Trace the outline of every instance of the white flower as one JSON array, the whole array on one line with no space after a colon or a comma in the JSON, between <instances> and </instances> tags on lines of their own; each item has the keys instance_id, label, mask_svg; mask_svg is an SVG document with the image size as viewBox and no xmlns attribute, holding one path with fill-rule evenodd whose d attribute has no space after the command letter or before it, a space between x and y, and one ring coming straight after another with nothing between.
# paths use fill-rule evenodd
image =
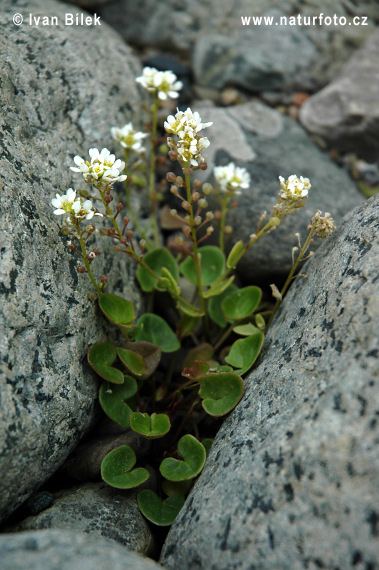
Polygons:
<instances>
[{"instance_id":1,"label":"white flower","mask_svg":"<svg viewBox=\"0 0 379 570\"><path fill-rule=\"evenodd\" d=\"M139 153L143 152L145 150L141 143L143 139L148 136L147 133L144 133L134 130L132 123L128 123L121 128L113 127L111 128L111 132L113 139L120 143L123 148L132 150Z\"/></svg>"},{"instance_id":2,"label":"white flower","mask_svg":"<svg viewBox=\"0 0 379 570\"><path fill-rule=\"evenodd\" d=\"M308 197L308 191L311 187L309 179L301 176L298 178L295 174L291 175L286 181L281 175L279 178L281 188L279 196L282 200L287 201L299 200L299 199Z\"/></svg>"},{"instance_id":3,"label":"white flower","mask_svg":"<svg viewBox=\"0 0 379 570\"><path fill-rule=\"evenodd\" d=\"M110 153L109 149L103 148L100 153L97 148L92 148L88 150L92 162L86 161L78 156L74 156L74 161L77 167L69 167L75 172L82 172L85 182L93 184L96 188L108 187L115 182L120 181L124 181L127 177L121 174L125 167L125 163L119 159L116 160L115 155Z\"/></svg>"},{"instance_id":4,"label":"white flower","mask_svg":"<svg viewBox=\"0 0 379 570\"><path fill-rule=\"evenodd\" d=\"M198 112L193 113L191 109L187 108L185 112L177 110L176 116L170 115L168 117L164 124L164 127L167 133L170 133L178 135L180 131L188 127L197 132L212 125L212 122L204 123L201 122L201 118Z\"/></svg>"},{"instance_id":5,"label":"white flower","mask_svg":"<svg viewBox=\"0 0 379 570\"><path fill-rule=\"evenodd\" d=\"M237 195L241 194L241 190L249 188L250 184L250 176L248 172L245 168L237 167L232 161L226 166L218 166L213 169L214 177L219 186L220 190L223 192L229 192Z\"/></svg>"},{"instance_id":6,"label":"white flower","mask_svg":"<svg viewBox=\"0 0 379 570\"><path fill-rule=\"evenodd\" d=\"M141 85L148 91L156 95L161 100L165 100L168 98L176 98L179 96L178 92L182 87L182 82L177 80L176 75L171 71L158 71L156 68L146 67L143 70L143 75L135 79Z\"/></svg>"},{"instance_id":7,"label":"white flower","mask_svg":"<svg viewBox=\"0 0 379 570\"><path fill-rule=\"evenodd\" d=\"M94 215L101 216L103 215L97 212L96 213L91 200L84 200L80 197L76 197L76 191L69 187L65 195L56 194L56 197L51 202L55 209L54 212L55 215L64 215L69 214L68 218L66 219L67 223L72 224L76 218L76 220L88 220L92 219Z\"/></svg>"}]
</instances>

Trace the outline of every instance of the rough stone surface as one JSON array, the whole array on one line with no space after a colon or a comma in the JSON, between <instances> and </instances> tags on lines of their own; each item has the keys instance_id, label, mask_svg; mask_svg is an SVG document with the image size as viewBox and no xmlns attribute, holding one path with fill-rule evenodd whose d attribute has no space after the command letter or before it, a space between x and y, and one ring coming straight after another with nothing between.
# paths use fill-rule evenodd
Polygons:
<instances>
[{"instance_id":1,"label":"rough stone surface","mask_svg":"<svg viewBox=\"0 0 379 570\"><path fill-rule=\"evenodd\" d=\"M266 75L269 86L273 81L273 69L278 71L275 87L279 85L278 80L281 75L282 86L289 85L288 79L278 68L278 62L282 61L283 50L293 62L285 61L285 68L291 70L293 82L295 76L293 47L297 44L299 49L296 68L298 79L311 88L316 88L329 82L356 47L362 44L373 30L374 22L379 22L379 12L376 0L353 1L348 4L341 0L323 0L316 3L312 0L233 0L189 0L185 3L172 0L161 2L154 0L141 0L135 3L128 0L117 0L100 10L103 19L113 25L127 40L140 46L153 46L191 56L198 41L204 41L207 46L215 40L205 38L214 34L224 36L226 42L218 52L213 49L207 51L214 59L206 58L212 69L222 69L225 56L228 60L232 53L239 56L240 71L249 75L244 80L252 91L270 87L263 87L262 80ZM282 14L288 17L297 15L314 17L321 13L326 16L346 17L346 25L280 25L278 18ZM275 14L275 25L242 25L241 16L253 17L268 16ZM212 85L212 77L202 73L203 65L195 71L198 79L204 85ZM353 17L367 17L366 25L353 25ZM241 84L237 69L233 76ZM251 52L241 54L241 46ZM231 77L226 74L225 78L228 82ZM260 39L266 43L257 45ZM239 64L227 62L233 67ZM319 57L313 58L315 50Z\"/></svg>"},{"instance_id":2,"label":"rough stone surface","mask_svg":"<svg viewBox=\"0 0 379 570\"><path fill-rule=\"evenodd\" d=\"M29 516L14 526L6 527L5 531L16 532L28 530L53 529L59 529L74 530L111 539L125 546L130 550L143 554L147 554L151 551L153 544L153 539L149 528L138 507L134 492L123 492L113 488L104 483L88 483L78 488L56 493L52 506L46 509L35 516Z\"/></svg>"},{"instance_id":3,"label":"rough stone surface","mask_svg":"<svg viewBox=\"0 0 379 570\"><path fill-rule=\"evenodd\" d=\"M317 252L305 267L309 279L295 281L267 336L263 354L256 368L246 380L246 393L236 409L224 423L215 440L204 470L166 540L161 561L166 568L221 570L242 569L276 570L374 568L378 551L375 504L378 491L378 456L376 447L378 402L377 396L379 319L378 268L379 249L378 228L379 199L375 198L358 207L345 220L342 226Z\"/></svg>"},{"instance_id":4,"label":"rough stone surface","mask_svg":"<svg viewBox=\"0 0 379 570\"><path fill-rule=\"evenodd\" d=\"M124 547L104 538L92 537L76 531L58 530L42 530L8 534L0 534L0 554L3 570L103 570L108 567L114 570L124 570L129 567L135 570L159 570L160 566L153 561L128 550Z\"/></svg>"},{"instance_id":5,"label":"rough stone surface","mask_svg":"<svg viewBox=\"0 0 379 570\"><path fill-rule=\"evenodd\" d=\"M239 274L245 282L256 282L280 280L289 273L292 264L291 251L297 243L295 232L299 232L305 240L309 221L317 210L329 211L337 222L364 199L344 170L336 166L310 139L306 132L291 119L256 101L228 108L220 108L201 105L196 106L204 122L213 121L213 125L205 131L212 144L203 152L209 166L203 178L210 177L215 165L227 164L231 161L248 169L251 176L251 187L239 197L239 205L231 214L229 220L233 228L232 244L241 238L246 244L250 235L256 231L259 219L264 211L271 213L277 200L280 188L278 178L279 174L285 177L295 173L310 178L312 185L305 207L284 219L278 228L250 249L239 264ZM195 175L200 178L198 171Z\"/></svg>"},{"instance_id":6,"label":"rough stone surface","mask_svg":"<svg viewBox=\"0 0 379 570\"><path fill-rule=\"evenodd\" d=\"M371 35L365 46L358 51L345 66L338 78L318 93L307 100L300 110L300 120L309 132L322 137L330 146L334 146L343 151L353 151L358 155L372 161L378 160L379 152L379 107L378 102L379 80L379 30Z\"/></svg>"},{"instance_id":7,"label":"rough stone surface","mask_svg":"<svg viewBox=\"0 0 379 570\"><path fill-rule=\"evenodd\" d=\"M1 268L0 350L2 363L0 374L0 518L5 518L57 469L81 437L93 418L98 383L84 360L89 346L106 335L97 323L101 322L96 306L88 302L89 281L76 273L77 258L65 248L68 240L60 232L61 219L54 215L51 200L57 193L64 194L68 187L81 184L80 176L70 171L74 154L85 156L91 146L113 148L109 127L132 119L137 123L141 117L139 96L134 79L140 72L139 64L120 38L104 24L101 28L68 27L63 24L67 6L47 0L25 1L4 0L1 6L0 46L1 118L0 196ZM101 255L94 270L97 275L109 274L110 290L123 291L124 295L138 302L138 296L133 283L133 268L120 257ZM17 13L59 17L60 26L13 26L12 15ZM112 240L102 240L99 247L103 253L112 251Z\"/></svg>"}]
</instances>

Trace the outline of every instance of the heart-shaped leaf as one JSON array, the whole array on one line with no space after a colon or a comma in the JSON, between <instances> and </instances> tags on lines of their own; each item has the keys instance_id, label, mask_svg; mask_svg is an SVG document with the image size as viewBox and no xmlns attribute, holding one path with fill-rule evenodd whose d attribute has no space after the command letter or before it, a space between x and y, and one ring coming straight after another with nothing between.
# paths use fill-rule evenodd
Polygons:
<instances>
[{"instance_id":1,"label":"heart-shaped leaf","mask_svg":"<svg viewBox=\"0 0 379 570\"><path fill-rule=\"evenodd\" d=\"M159 346L162 352L174 352L180 348L180 343L176 335L164 319L157 315L149 313L145 313L138 319L136 327L134 331L134 336L136 341L147 341L157 346Z\"/></svg>"},{"instance_id":2,"label":"heart-shaped leaf","mask_svg":"<svg viewBox=\"0 0 379 570\"><path fill-rule=\"evenodd\" d=\"M234 408L242 397L244 389L244 384L242 378L235 373L226 372L224 373L210 373L201 380L199 395L203 400L202 405L205 411L210 415L218 417L226 414Z\"/></svg>"},{"instance_id":3,"label":"heart-shaped leaf","mask_svg":"<svg viewBox=\"0 0 379 570\"><path fill-rule=\"evenodd\" d=\"M129 428L129 420L132 410L126 402L130 398L136 394L137 390L137 384L134 378L130 376L124 375L124 383L119 385L110 384L109 382L104 382L101 386L99 396L99 400L102 408L108 417L124 428Z\"/></svg>"},{"instance_id":4,"label":"heart-shaped leaf","mask_svg":"<svg viewBox=\"0 0 379 570\"><path fill-rule=\"evenodd\" d=\"M194 380L198 380L204 377L209 371L210 367L208 363L203 361L195 360L192 366L186 368L182 371L182 375L190 379Z\"/></svg>"},{"instance_id":5,"label":"heart-shaped leaf","mask_svg":"<svg viewBox=\"0 0 379 570\"><path fill-rule=\"evenodd\" d=\"M195 482L192 480L188 480L177 482L170 481L165 479L162 482L161 486L164 493L169 496L174 494L187 495Z\"/></svg>"},{"instance_id":6,"label":"heart-shaped leaf","mask_svg":"<svg viewBox=\"0 0 379 570\"><path fill-rule=\"evenodd\" d=\"M173 494L163 501L158 496L154 491L146 489L139 492L137 497L138 505L143 515L151 522L159 526L169 526L173 523L184 504L185 500L184 496L179 494Z\"/></svg>"},{"instance_id":7,"label":"heart-shaped leaf","mask_svg":"<svg viewBox=\"0 0 379 570\"><path fill-rule=\"evenodd\" d=\"M232 293L225 298L224 299L221 304L222 310L226 319L231 322L245 318L251 315L257 307L260 301L262 292L260 288L255 286L248 286Z\"/></svg>"},{"instance_id":8,"label":"heart-shaped leaf","mask_svg":"<svg viewBox=\"0 0 379 570\"><path fill-rule=\"evenodd\" d=\"M201 272L202 286L212 285L222 275L225 268L225 257L219 248L212 246L205 246L197 250L201 257ZM189 255L180 265L180 269L183 275L192 283L197 284L197 278L194 259Z\"/></svg>"},{"instance_id":9,"label":"heart-shaped leaf","mask_svg":"<svg viewBox=\"0 0 379 570\"><path fill-rule=\"evenodd\" d=\"M104 458L101 465L101 475L103 480L113 487L121 489L128 489L139 486L149 478L149 472L143 468L132 469L136 462L136 456L131 446L123 445L109 452Z\"/></svg>"},{"instance_id":10,"label":"heart-shaped leaf","mask_svg":"<svg viewBox=\"0 0 379 570\"><path fill-rule=\"evenodd\" d=\"M124 381L124 376L122 371L112 366L117 357L117 353L113 344L108 341L104 341L95 344L89 349L87 358L90 365L95 371L100 376L105 380L117 384L122 384Z\"/></svg>"},{"instance_id":11,"label":"heart-shaped leaf","mask_svg":"<svg viewBox=\"0 0 379 570\"><path fill-rule=\"evenodd\" d=\"M131 324L135 319L135 305L130 301L126 300L119 296L109 293L104 293L99 298L99 304L100 308L109 321L117 325L122 326L127 328L131 328Z\"/></svg>"},{"instance_id":12,"label":"heart-shaped leaf","mask_svg":"<svg viewBox=\"0 0 379 570\"><path fill-rule=\"evenodd\" d=\"M207 457L209 453L209 452L214 441L214 439L210 438L206 438L201 441L201 442L204 447L206 451Z\"/></svg>"},{"instance_id":13,"label":"heart-shaped leaf","mask_svg":"<svg viewBox=\"0 0 379 570\"><path fill-rule=\"evenodd\" d=\"M179 271L177 263L171 253L165 248L158 248L144 255L143 260L147 266L151 268L158 277L162 277L162 268L166 268L176 282L178 282L179 276ZM151 292L157 286L158 282L157 278L152 275L148 270L141 266L139 266L137 272L137 277L142 289L146 292Z\"/></svg>"},{"instance_id":14,"label":"heart-shaped leaf","mask_svg":"<svg viewBox=\"0 0 379 570\"><path fill-rule=\"evenodd\" d=\"M201 471L204 465L206 458L206 452L204 447L196 438L189 434L187 434L180 439L178 443L178 453L184 460L180 460L169 457L163 460L159 468L162 476L171 481L183 481L197 476Z\"/></svg>"},{"instance_id":15,"label":"heart-shaped leaf","mask_svg":"<svg viewBox=\"0 0 379 570\"><path fill-rule=\"evenodd\" d=\"M227 327L227 322L223 312L221 306L222 301L233 292L239 289L232 283L224 292L219 295L210 298L208 305L208 311L210 316L212 320L222 328Z\"/></svg>"},{"instance_id":16,"label":"heart-shaped leaf","mask_svg":"<svg viewBox=\"0 0 379 570\"><path fill-rule=\"evenodd\" d=\"M146 374L141 377L142 380L152 375L156 369L160 362L161 356L161 350L158 346L146 341L139 341L139 342L126 343L125 348L131 350L141 356L144 360L147 370Z\"/></svg>"},{"instance_id":17,"label":"heart-shaped leaf","mask_svg":"<svg viewBox=\"0 0 379 570\"><path fill-rule=\"evenodd\" d=\"M150 416L146 413L135 412L130 415L130 425L131 429L149 439L156 439L162 437L168 433L171 426L169 418L166 414L158 414L154 413Z\"/></svg>"},{"instance_id":18,"label":"heart-shaped leaf","mask_svg":"<svg viewBox=\"0 0 379 570\"><path fill-rule=\"evenodd\" d=\"M260 331L245 338L239 339L232 344L228 356L225 357L225 361L238 370L234 371L238 374L243 374L249 370L257 358L263 345L264 337L263 333Z\"/></svg>"},{"instance_id":19,"label":"heart-shaped leaf","mask_svg":"<svg viewBox=\"0 0 379 570\"><path fill-rule=\"evenodd\" d=\"M117 353L120 359L129 372L139 377L146 375L148 371L144 358L136 352L132 350L119 347L117 349Z\"/></svg>"}]
</instances>

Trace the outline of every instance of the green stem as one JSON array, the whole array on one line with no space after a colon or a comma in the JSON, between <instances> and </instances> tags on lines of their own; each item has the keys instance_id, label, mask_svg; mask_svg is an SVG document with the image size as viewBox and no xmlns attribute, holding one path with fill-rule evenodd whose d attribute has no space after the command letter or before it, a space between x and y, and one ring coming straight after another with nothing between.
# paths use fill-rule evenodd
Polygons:
<instances>
[{"instance_id":1,"label":"green stem","mask_svg":"<svg viewBox=\"0 0 379 570\"><path fill-rule=\"evenodd\" d=\"M228 197L224 197L226 198L220 198L221 206L221 212L220 227L219 246L221 251L224 252L225 232L226 215L227 215L229 201Z\"/></svg>"},{"instance_id":2,"label":"green stem","mask_svg":"<svg viewBox=\"0 0 379 570\"><path fill-rule=\"evenodd\" d=\"M159 99L155 96L153 105L152 106L152 124L151 137L150 160L149 187L149 199L151 218L153 227L155 247L159 247L159 232L157 220L156 207L155 194L154 190L155 184L155 174L156 152L156 144L158 120Z\"/></svg>"},{"instance_id":3,"label":"green stem","mask_svg":"<svg viewBox=\"0 0 379 570\"><path fill-rule=\"evenodd\" d=\"M295 272L299 264L302 260L314 236L315 232L312 228L303 246L300 251L296 260L292 267L287 279L282 288L280 292L282 298L283 297L289 286L293 278ZM269 320L266 327L266 333L270 326L279 307L281 303L281 300L277 299L274 308L272 312Z\"/></svg>"}]
</instances>

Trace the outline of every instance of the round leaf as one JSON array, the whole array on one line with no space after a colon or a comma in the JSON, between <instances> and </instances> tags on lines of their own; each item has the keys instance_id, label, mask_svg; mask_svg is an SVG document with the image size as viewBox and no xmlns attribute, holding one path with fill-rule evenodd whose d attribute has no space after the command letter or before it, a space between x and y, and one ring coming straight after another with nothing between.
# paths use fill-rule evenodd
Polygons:
<instances>
[{"instance_id":1,"label":"round leaf","mask_svg":"<svg viewBox=\"0 0 379 570\"><path fill-rule=\"evenodd\" d=\"M122 384L124 381L124 376L121 370L111 366L115 361L117 357L116 349L112 343L108 341L104 341L95 344L89 349L87 358L90 365L103 379L116 384Z\"/></svg>"},{"instance_id":2,"label":"round leaf","mask_svg":"<svg viewBox=\"0 0 379 570\"><path fill-rule=\"evenodd\" d=\"M120 359L126 368L133 374L137 376L144 376L147 372L147 367L144 359L141 355L137 353L132 350L119 347L121 348L117 348L117 353Z\"/></svg>"},{"instance_id":3,"label":"round leaf","mask_svg":"<svg viewBox=\"0 0 379 570\"><path fill-rule=\"evenodd\" d=\"M145 379L153 374L160 362L161 356L161 349L157 346L149 342L143 341L137 342L127 343L125 347L127 349L129 349L141 356L144 360L147 371L142 377L141 379Z\"/></svg>"},{"instance_id":4,"label":"round leaf","mask_svg":"<svg viewBox=\"0 0 379 570\"><path fill-rule=\"evenodd\" d=\"M204 447L196 438L189 434L187 434L180 439L178 443L178 453L183 459L183 461L170 457L163 460L159 468L162 476L171 481L183 481L197 476L201 471L204 465L206 458L206 452Z\"/></svg>"},{"instance_id":5,"label":"round leaf","mask_svg":"<svg viewBox=\"0 0 379 570\"><path fill-rule=\"evenodd\" d=\"M104 293L99 298L99 304L100 308L107 318L110 321L118 325L125 326L129 325L136 318L134 304L130 301L126 300L119 296L109 293Z\"/></svg>"},{"instance_id":6,"label":"round leaf","mask_svg":"<svg viewBox=\"0 0 379 570\"><path fill-rule=\"evenodd\" d=\"M235 326L232 330L237 334L241 336L249 336L257 332L259 332L259 328L258 328L251 323L246 323L248 324L243 324Z\"/></svg>"},{"instance_id":7,"label":"round leaf","mask_svg":"<svg viewBox=\"0 0 379 570\"><path fill-rule=\"evenodd\" d=\"M101 473L102 479L110 485L117 488L124 489L129 489L138 486L144 482L149 478L149 472L143 468L132 469L136 462L136 457L132 448L126 445L117 448L108 453L104 458L101 465Z\"/></svg>"},{"instance_id":8,"label":"round leaf","mask_svg":"<svg viewBox=\"0 0 379 570\"><path fill-rule=\"evenodd\" d=\"M257 358L263 345L264 337L263 333L260 331L245 338L239 339L233 343L229 352L228 356L225 357L225 361L235 368L237 368L236 373L243 374L249 370Z\"/></svg>"},{"instance_id":9,"label":"round leaf","mask_svg":"<svg viewBox=\"0 0 379 570\"><path fill-rule=\"evenodd\" d=\"M150 416L146 413L135 412L130 415L130 425L131 429L149 439L156 439L162 437L167 434L171 426L169 418L166 414L158 414L154 413Z\"/></svg>"},{"instance_id":10,"label":"round leaf","mask_svg":"<svg viewBox=\"0 0 379 570\"><path fill-rule=\"evenodd\" d=\"M235 373L229 373L212 373L204 377L201 381L199 396L203 399L202 406L207 413L213 416L221 416L226 414L234 408L242 397L244 389L244 384L242 378Z\"/></svg>"},{"instance_id":11,"label":"round leaf","mask_svg":"<svg viewBox=\"0 0 379 570\"><path fill-rule=\"evenodd\" d=\"M196 361L207 362L211 360L214 354L214 348L208 343L202 343L190 350L186 356L183 364L185 368L191 368Z\"/></svg>"},{"instance_id":12,"label":"round leaf","mask_svg":"<svg viewBox=\"0 0 379 570\"><path fill-rule=\"evenodd\" d=\"M211 297L208 304L208 311L211 318L218 325L223 328L227 326L227 322L223 313L221 306L222 301L232 293L239 289L232 283L224 292L219 295Z\"/></svg>"},{"instance_id":13,"label":"round leaf","mask_svg":"<svg viewBox=\"0 0 379 570\"><path fill-rule=\"evenodd\" d=\"M158 277L162 277L162 268L166 268L176 282L178 282L179 276L179 271L177 263L170 252L165 248L158 248L144 255L143 260L155 273ZM139 266L137 272L137 278L142 289L146 292L151 292L157 285L158 281L148 270L141 266Z\"/></svg>"},{"instance_id":14,"label":"round leaf","mask_svg":"<svg viewBox=\"0 0 379 570\"><path fill-rule=\"evenodd\" d=\"M102 408L108 417L124 428L129 428L129 423L130 415L132 411L126 402L126 400L132 397L137 391L137 384L134 378L130 376L124 375L124 383L119 385L113 385L105 381L101 386L99 396L99 400Z\"/></svg>"},{"instance_id":15,"label":"round leaf","mask_svg":"<svg viewBox=\"0 0 379 570\"><path fill-rule=\"evenodd\" d=\"M184 496L179 494L173 494L163 501L158 496L154 491L146 489L139 492L137 497L138 505L143 515L151 522L159 526L170 526L174 521L184 504L185 500Z\"/></svg>"},{"instance_id":16,"label":"round leaf","mask_svg":"<svg viewBox=\"0 0 379 570\"><path fill-rule=\"evenodd\" d=\"M211 285L222 275L225 268L225 257L219 248L212 246L205 246L197 250L201 256L201 276L203 286ZM181 263L180 268L183 275L192 283L197 284L197 280L194 260L190 255Z\"/></svg>"},{"instance_id":17,"label":"round leaf","mask_svg":"<svg viewBox=\"0 0 379 570\"><path fill-rule=\"evenodd\" d=\"M154 314L146 313L138 319L136 327L134 331L135 341L147 341L155 345L159 346L162 352L174 352L180 348L179 340L168 324L162 318Z\"/></svg>"},{"instance_id":18,"label":"round leaf","mask_svg":"<svg viewBox=\"0 0 379 570\"><path fill-rule=\"evenodd\" d=\"M222 301L221 305L225 318L229 321L239 320L247 317L251 315L257 307L261 298L261 288L254 286L249 286L233 292Z\"/></svg>"}]
</instances>

